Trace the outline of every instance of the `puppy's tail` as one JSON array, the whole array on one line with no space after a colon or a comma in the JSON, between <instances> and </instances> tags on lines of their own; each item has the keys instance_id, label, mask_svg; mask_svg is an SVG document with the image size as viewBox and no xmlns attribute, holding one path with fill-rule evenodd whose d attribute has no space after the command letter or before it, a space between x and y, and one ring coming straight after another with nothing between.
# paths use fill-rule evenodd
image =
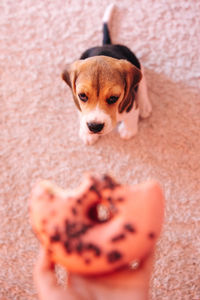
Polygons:
<instances>
[{"instance_id":1,"label":"puppy's tail","mask_svg":"<svg viewBox=\"0 0 200 300\"><path fill-rule=\"evenodd\" d=\"M113 43L111 41L109 29L108 25L109 25L110 20L112 16L113 11L115 6L114 4L110 4L106 9L103 17L103 45L109 44Z\"/></svg>"}]
</instances>

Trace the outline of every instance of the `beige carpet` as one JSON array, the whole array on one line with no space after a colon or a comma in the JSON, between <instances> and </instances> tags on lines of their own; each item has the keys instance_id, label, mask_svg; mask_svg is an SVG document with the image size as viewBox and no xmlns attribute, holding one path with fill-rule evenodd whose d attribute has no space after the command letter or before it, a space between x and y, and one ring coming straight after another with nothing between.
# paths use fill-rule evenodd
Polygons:
<instances>
[{"instance_id":1,"label":"beige carpet","mask_svg":"<svg viewBox=\"0 0 200 300\"><path fill-rule=\"evenodd\" d=\"M200 57L199 53L200 37L200 1L179 1L129 0L125 1L115 0L118 6L114 13L111 28L113 41L124 43L133 49L141 60L146 70L150 97L153 104L153 114L151 118L140 122L139 133L135 138L129 141L121 140L116 131L102 138L93 146L84 146L78 136L78 119L69 89L61 80L60 75L63 64L75 60L87 46L94 46L101 43L101 20L105 7L111 2L107 0L63 1L37 0L1 0L0 5L0 188L0 299L23 300L37 299L32 280L32 268L37 255L38 243L30 228L28 210L28 199L32 186L40 179L50 179L63 187L75 187L80 181L83 172L87 170L113 174L120 182L132 184L151 178L156 178L163 186L166 197L166 218L163 234L158 246L156 263L152 281L151 295L153 300L200 300L200 194L199 189L200 167Z\"/></svg>"}]
</instances>

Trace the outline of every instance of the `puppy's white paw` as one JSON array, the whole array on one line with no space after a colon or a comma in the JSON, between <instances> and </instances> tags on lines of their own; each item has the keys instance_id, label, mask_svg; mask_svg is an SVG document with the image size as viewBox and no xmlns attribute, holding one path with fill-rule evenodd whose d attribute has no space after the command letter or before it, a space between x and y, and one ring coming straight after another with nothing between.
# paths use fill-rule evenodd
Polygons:
<instances>
[{"instance_id":1,"label":"puppy's white paw","mask_svg":"<svg viewBox=\"0 0 200 300\"><path fill-rule=\"evenodd\" d=\"M98 139L100 137L96 134L83 133L80 131L79 135L80 137L83 141L85 145L90 145L94 144Z\"/></svg>"},{"instance_id":2,"label":"puppy's white paw","mask_svg":"<svg viewBox=\"0 0 200 300\"><path fill-rule=\"evenodd\" d=\"M141 118L147 118L151 115L152 111L152 106L149 100L147 101L141 105L139 105L139 114Z\"/></svg>"},{"instance_id":3,"label":"puppy's white paw","mask_svg":"<svg viewBox=\"0 0 200 300\"><path fill-rule=\"evenodd\" d=\"M122 123L124 122L120 123L118 128L119 134L121 138L126 140L130 139L137 134L138 130L138 128L137 127L133 128L130 128L132 129L126 127L124 123Z\"/></svg>"}]
</instances>

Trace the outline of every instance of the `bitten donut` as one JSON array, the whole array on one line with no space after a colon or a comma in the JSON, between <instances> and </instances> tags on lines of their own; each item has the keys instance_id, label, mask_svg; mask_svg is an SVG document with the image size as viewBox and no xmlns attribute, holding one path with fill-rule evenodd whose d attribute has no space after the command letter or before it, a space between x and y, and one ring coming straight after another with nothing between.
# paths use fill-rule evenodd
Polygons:
<instances>
[{"instance_id":1,"label":"bitten donut","mask_svg":"<svg viewBox=\"0 0 200 300\"><path fill-rule=\"evenodd\" d=\"M160 233L162 225L164 212L164 199L162 191L159 185L155 182L149 182L133 186L121 185L116 182L108 175L98 176L86 175L80 187L74 190L63 190L48 181L40 182L32 191L30 204L31 222L34 232L51 257L52 261L65 267L68 271L84 275L101 274L105 274L130 264L133 261L141 261L151 252Z\"/></svg>"}]
</instances>

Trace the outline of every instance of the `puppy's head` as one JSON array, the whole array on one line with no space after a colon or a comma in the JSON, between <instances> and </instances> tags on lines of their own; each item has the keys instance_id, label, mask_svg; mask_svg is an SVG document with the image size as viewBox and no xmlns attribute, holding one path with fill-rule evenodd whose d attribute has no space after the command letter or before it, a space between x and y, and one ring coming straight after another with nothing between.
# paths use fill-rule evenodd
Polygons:
<instances>
[{"instance_id":1,"label":"puppy's head","mask_svg":"<svg viewBox=\"0 0 200 300\"><path fill-rule=\"evenodd\" d=\"M115 126L117 121L117 113L128 112L132 107L135 94L135 88L141 79L142 75L140 70L126 60L120 60L104 56L94 56L96 57L91 57L84 60L79 60L69 65L67 65L62 75L63 80L69 85L72 91L75 103L81 113L81 126L85 126L85 130L92 134L105 134L112 130Z\"/></svg>"}]
</instances>

